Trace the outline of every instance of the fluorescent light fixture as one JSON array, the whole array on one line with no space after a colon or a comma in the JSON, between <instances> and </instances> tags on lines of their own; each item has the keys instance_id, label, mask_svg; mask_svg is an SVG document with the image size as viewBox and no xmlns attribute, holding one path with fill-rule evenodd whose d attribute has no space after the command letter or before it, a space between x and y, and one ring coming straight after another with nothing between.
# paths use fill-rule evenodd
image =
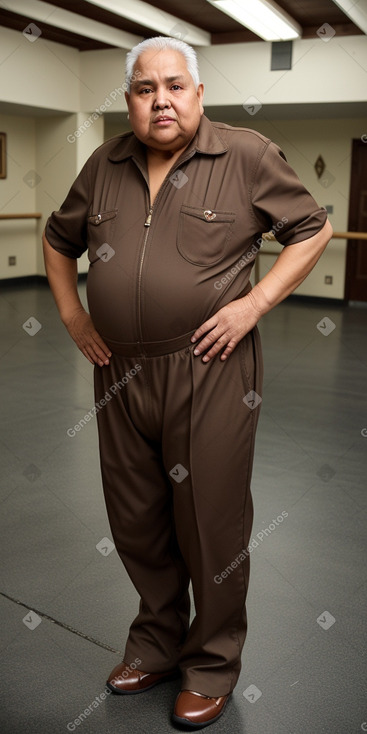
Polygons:
<instances>
[{"instance_id":1,"label":"fluorescent light fixture","mask_svg":"<svg viewBox=\"0 0 367 734\"><path fill-rule=\"evenodd\" d=\"M267 41L283 41L296 39L301 37L302 31L301 26L289 15L272 0L207 0L213 6L230 16L262 38Z\"/></svg>"},{"instance_id":2,"label":"fluorescent light fixture","mask_svg":"<svg viewBox=\"0 0 367 734\"><path fill-rule=\"evenodd\" d=\"M356 25L367 35L367 0L357 0L357 2L354 0L334 0L334 2L352 21Z\"/></svg>"},{"instance_id":3,"label":"fluorescent light fixture","mask_svg":"<svg viewBox=\"0 0 367 734\"><path fill-rule=\"evenodd\" d=\"M86 0L91 4L146 27L161 34L177 38L183 40L192 45L203 46L209 46L211 42L211 37L210 33L188 22L181 20L177 17L155 7L153 2L144 2L144 0Z\"/></svg>"},{"instance_id":4,"label":"fluorescent light fixture","mask_svg":"<svg viewBox=\"0 0 367 734\"><path fill-rule=\"evenodd\" d=\"M73 12L57 7L42 0L12 0L11 7L7 5L7 10L17 14L23 15L27 18L31 19L35 22L40 21L65 30L121 48L126 49L130 49L142 40L140 36L121 30L84 16L82 19L80 15ZM5 7L4 3L0 2L1 7Z\"/></svg>"}]
</instances>

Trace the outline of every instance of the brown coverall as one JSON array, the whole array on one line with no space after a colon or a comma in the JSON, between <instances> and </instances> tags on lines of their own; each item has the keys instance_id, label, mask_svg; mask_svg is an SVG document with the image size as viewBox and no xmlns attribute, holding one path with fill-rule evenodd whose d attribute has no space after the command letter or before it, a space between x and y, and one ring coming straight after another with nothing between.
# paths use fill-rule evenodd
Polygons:
<instances>
[{"instance_id":1,"label":"brown coverall","mask_svg":"<svg viewBox=\"0 0 367 734\"><path fill-rule=\"evenodd\" d=\"M123 660L129 664L139 657L145 672L165 671L179 665L182 671L182 687L215 697L230 693L238 680L247 625L245 604L249 577L249 555L245 552L251 537L253 514L250 484L259 407L248 405L244 398L251 390L262 396L262 356L257 327L247 334L224 363L217 356L207 364L194 355L190 338L196 328L227 303L245 295L250 290L249 277L262 232L273 229L283 246L303 241L320 231L327 216L300 182L278 147L255 131L210 122L204 115L194 138L170 171L151 207L144 145L131 132L111 139L93 153L78 176L59 212L53 212L46 225L46 238L57 251L71 258L79 257L87 248L90 264L87 283L88 304L94 325L113 353L108 366L94 368L102 478L107 509L115 546L141 598L139 612L131 625ZM189 627L190 603L188 587L191 578L196 615Z\"/></svg>"}]
</instances>

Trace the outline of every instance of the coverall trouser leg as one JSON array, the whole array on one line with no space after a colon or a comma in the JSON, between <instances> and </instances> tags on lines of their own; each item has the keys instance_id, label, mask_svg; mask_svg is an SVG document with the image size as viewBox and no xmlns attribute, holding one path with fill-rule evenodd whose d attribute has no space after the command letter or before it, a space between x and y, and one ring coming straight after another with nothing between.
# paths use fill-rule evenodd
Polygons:
<instances>
[{"instance_id":1,"label":"coverall trouser leg","mask_svg":"<svg viewBox=\"0 0 367 734\"><path fill-rule=\"evenodd\" d=\"M259 406L252 408L242 399L252 390L262 395L262 360L259 334L256 328L240 342L228 360L221 362L218 355L207 364L193 355L194 345L187 346L158 356L147 356L149 345L143 345L144 355L124 356L115 350L108 366L95 368L95 395L97 404L108 394L113 395L97 412L102 479L107 510L115 546L140 597L139 611L131 625L123 659L130 665L137 657L143 662L138 667L147 672L158 672L181 666L182 687L215 697L227 694L235 687L241 668L241 654L247 631L246 600L249 578L249 554L246 550L250 541L253 517L250 483ZM190 626L189 587L191 580L196 613ZM137 363L141 368L134 374Z\"/></svg>"}]
</instances>

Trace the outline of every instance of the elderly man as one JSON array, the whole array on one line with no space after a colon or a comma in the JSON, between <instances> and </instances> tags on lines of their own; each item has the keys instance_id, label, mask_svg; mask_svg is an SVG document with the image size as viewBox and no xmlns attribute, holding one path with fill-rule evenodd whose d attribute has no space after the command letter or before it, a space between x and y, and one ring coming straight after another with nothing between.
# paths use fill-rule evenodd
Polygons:
<instances>
[{"instance_id":1,"label":"elderly man","mask_svg":"<svg viewBox=\"0 0 367 734\"><path fill-rule=\"evenodd\" d=\"M245 603L249 578L249 549L253 515L250 482L262 384L262 362L257 321L302 283L319 258L332 234L325 210L318 207L275 144L254 131L210 122L202 112L203 86L199 81L195 51L182 41L160 37L143 41L127 55L127 102L132 132L110 139L93 153L77 178L60 210L49 217L43 238L47 274L64 325L94 369L102 479L108 515L116 548L141 599L138 614L131 624L122 663L113 669L107 683L116 694L140 693L181 674L182 680L172 720L189 728L203 728L219 718L238 680L247 626ZM273 228L284 248L265 277L252 289L248 279L263 232ZM90 315L84 310L78 297L76 260L87 248L90 262L87 291ZM190 580L196 613L190 626Z\"/></svg>"}]
</instances>

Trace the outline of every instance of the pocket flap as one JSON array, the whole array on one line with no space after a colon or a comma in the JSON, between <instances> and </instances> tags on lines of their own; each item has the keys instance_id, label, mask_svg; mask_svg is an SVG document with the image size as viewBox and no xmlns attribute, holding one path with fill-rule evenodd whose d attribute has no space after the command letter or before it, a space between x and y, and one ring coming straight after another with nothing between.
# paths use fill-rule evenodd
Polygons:
<instances>
[{"instance_id":1,"label":"pocket flap","mask_svg":"<svg viewBox=\"0 0 367 734\"><path fill-rule=\"evenodd\" d=\"M88 217L88 223L97 226L104 222L109 220L115 218L117 214L117 209L116 209L108 211L100 212L99 212Z\"/></svg>"}]
</instances>

